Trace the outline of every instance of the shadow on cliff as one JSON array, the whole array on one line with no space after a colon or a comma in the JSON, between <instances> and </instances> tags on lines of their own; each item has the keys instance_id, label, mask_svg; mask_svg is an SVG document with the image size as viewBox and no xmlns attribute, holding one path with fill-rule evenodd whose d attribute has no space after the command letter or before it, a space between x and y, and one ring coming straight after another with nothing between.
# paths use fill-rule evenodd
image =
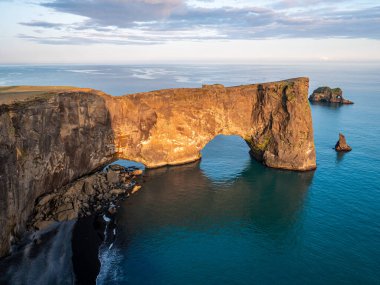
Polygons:
<instances>
[{"instance_id":1,"label":"shadow on cliff","mask_svg":"<svg viewBox=\"0 0 380 285\"><path fill-rule=\"evenodd\" d=\"M27 249L17 246L25 231L27 220L32 212L38 197L63 186L80 177L95 171L114 160L115 147L114 145L115 137L112 125L112 119L106 104L106 97L95 92L70 91L61 93L47 98L39 98L0 106L0 169L0 256L6 254L13 242L12 251L17 254ZM29 268L25 267L13 268L15 276L22 274L26 278L36 269L34 265ZM80 260L81 252L88 250L84 245L76 254L76 258ZM32 260L40 259L44 252L29 257ZM71 267L70 263L62 266Z\"/></svg>"}]
</instances>

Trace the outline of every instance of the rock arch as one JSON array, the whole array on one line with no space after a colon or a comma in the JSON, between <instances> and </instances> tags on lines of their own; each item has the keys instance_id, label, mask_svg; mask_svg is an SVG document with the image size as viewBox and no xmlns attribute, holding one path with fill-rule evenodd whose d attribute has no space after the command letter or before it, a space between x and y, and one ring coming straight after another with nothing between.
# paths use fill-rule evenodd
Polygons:
<instances>
[{"instance_id":1,"label":"rock arch","mask_svg":"<svg viewBox=\"0 0 380 285\"><path fill-rule=\"evenodd\" d=\"M237 135L242 137L250 147L252 156L270 167L294 170L308 170L316 168L316 162L313 135L311 113L307 98L308 92L308 78L297 78L288 80L270 83L240 86L227 88L220 84L212 85L205 85L201 88L168 89L119 97L107 97L106 104L111 116L112 127L115 135L115 145L117 157L133 160L144 163L147 167L155 167L179 164L190 162L200 158L200 152L206 144L218 135Z\"/></svg>"}]
</instances>

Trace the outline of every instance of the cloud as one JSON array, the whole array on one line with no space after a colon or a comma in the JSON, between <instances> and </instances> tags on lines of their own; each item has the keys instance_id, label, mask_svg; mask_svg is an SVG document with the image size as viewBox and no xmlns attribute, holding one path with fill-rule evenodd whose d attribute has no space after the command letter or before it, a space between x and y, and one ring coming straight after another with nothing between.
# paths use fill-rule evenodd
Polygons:
<instances>
[{"instance_id":1,"label":"cloud","mask_svg":"<svg viewBox=\"0 0 380 285\"><path fill-rule=\"evenodd\" d=\"M49 38L48 34L23 36L25 38L43 43L83 44L83 42L96 43L136 44L140 43L151 44L178 40L253 39L284 38L359 38L380 39L380 6L352 9L348 10L346 5L331 4L327 1L306 0L308 1L288 0L273 2L271 6L263 7L256 6L232 7L207 7L191 6L183 0L86 0L82 1L64 0L51 1L40 4L58 12L68 13L87 17L84 21L65 25L61 24L37 21L21 24L32 27L46 29L63 29L62 33L67 33ZM350 2L339 0L344 4Z\"/></svg>"},{"instance_id":2,"label":"cloud","mask_svg":"<svg viewBox=\"0 0 380 285\"><path fill-rule=\"evenodd\" d=\"M81 1L73 0L58 0L56 1L40 4L43 6L62 12L74 14L87 17L102 25L112 25L122 27L124 27L136 21L149 21L162 20L171 15L175 11L185 8L185 3L181 0L85 0Z\"/></svg>"},{"instance_id":3,"label":"cloud","mask_svg":"<svg viewBox=\"0 0 380 285\"><path fill-rule=\"evenodd\" d=\"M42 21L35 21L31 22L24 22L18 23L25 26L35 27L44 28L60 28L64 26L64 24L54 23Z\"/></svg>"}]
</instances>

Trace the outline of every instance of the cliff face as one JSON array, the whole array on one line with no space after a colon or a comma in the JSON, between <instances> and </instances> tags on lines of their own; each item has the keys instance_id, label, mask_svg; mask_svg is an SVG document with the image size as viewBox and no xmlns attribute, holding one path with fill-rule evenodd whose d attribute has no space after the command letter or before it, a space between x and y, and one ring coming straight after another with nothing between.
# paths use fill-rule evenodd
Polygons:
<instances>
[{"instance_id":1,"label":"cliff face","mask_svg":"<svg viewBox=\"0 0 380 285\"><path fill-rule=\"evenodd\" d=\"M7 253L12 238L23 232L26 220L32 211L36 198L44 193L52 191L93 170L111 159L114 153L113 141L114 141L110 118L106 108L104 99L95 94L83 92L65 92L30 100L0 106L0 239L0 256Z\"/></svg>"},{"instance_id":2,"label":"cliff face","mask_svg":"<svg viewBox=\"0 0 380 285\"><path fill-rule=\"evenodd\" d=\"M307 98L308 90L308 78L300 78L277 82L226 88L221 85L211 85L196 89L175 89L163 90L118 97L112 97L101 92L89 89L58 88L34 89L24 87L13 89L0 89L0 226L0 256L9 251L10 239L23 231L25 223L33 208L36 198L42 194L52 191L118 157L142 162L148 167L156 167L171 164L180 164L200 159L200 152L206 144L216 136L220 134L241 136L250 146L252 155L267 166L292 170L310 170L316 167L311 114Z\"/></svg>"},{"instance_id":3,"label":"cliff face","mask_svg":"<svg viewBox=\"0 0 380 285\"><path fill-rule=\"evenodd\" d=\"M315 168L315 154L313 137L311 113L307 98L308 86L308 78L300 78L279 82L226 88L221 85L211 85L196 89L171 89L111 98L107 102L107 106L112 118L112 125L115 136L115 144L118 156L144 163L147 167L156 167L171 164L178 164L193 161L200 158L200 152L207 143L219 134L241 136L249 145L253 156L268 166L278 168L294 170L307 170Z\"/></svg>"}]
</instances>

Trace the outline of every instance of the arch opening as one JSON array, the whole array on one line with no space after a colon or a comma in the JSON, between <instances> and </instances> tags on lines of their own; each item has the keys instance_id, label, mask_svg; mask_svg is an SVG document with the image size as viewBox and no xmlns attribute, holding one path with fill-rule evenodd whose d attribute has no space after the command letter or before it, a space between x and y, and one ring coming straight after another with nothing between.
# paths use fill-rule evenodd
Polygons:
<instances>
[{"instance_id":1,"label":"arch opening","mask_svg":"<svg viewBox=\"0 0 380 285\"><path fill-rule=\"evenodd\" d=\"M214 182L224 182L229 180L233 180L239 177L244 170L250 165L252 159L249 153L250 149L245 140L239 136L235 135L217 135L210 141L206 145L202 150L201 153L202 158L200 164L200 169L208 178Z\"/></svg>"}]
</instances>

